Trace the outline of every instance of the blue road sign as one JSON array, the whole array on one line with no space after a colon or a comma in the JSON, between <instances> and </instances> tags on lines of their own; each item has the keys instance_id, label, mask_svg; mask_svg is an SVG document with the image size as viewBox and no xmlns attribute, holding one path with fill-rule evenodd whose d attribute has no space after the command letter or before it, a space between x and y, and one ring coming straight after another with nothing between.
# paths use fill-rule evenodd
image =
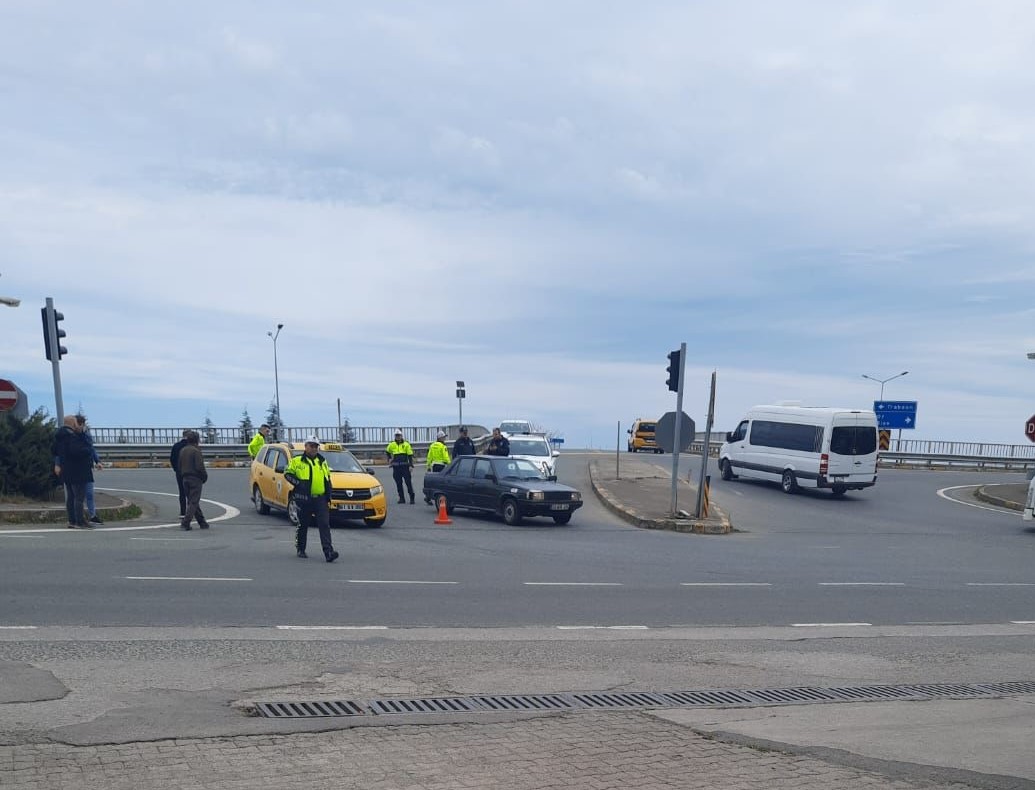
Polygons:
<instances>
[{"instance_id":1,"label":"blue road sign","mask_svg":"<svg viewBox=\"0 0 1035 790\"><path fill-rule=\"evenodd\" d=\"M554 437L550 437L550 442L554 444L561 444L565 443L563 438Z\"/></svg>"},{"instance_id":2,"label":"blue road sign","mask_svg":"<svg viewBox=\"0 0 1035 790\"><path fill-rule=\"evenodd\" d=\"M917 401L874 401L874 409L877 419L879 429L915 429L916 423Z\"/></svg>"}]
</instances>

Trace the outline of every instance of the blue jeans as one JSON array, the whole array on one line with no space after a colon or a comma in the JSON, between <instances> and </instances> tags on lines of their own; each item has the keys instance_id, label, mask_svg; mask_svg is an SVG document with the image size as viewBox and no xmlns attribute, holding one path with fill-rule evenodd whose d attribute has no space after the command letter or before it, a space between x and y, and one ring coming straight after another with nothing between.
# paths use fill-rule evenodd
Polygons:
<instances>
[{"instance_id":1,"label":"blue jeans","mask_svg":"<svg viewBox=\"0 0 1035 790\"><path fill-rule=\"evenodd\" d=\"M94 481L90 481L85 484L85 499L86 509L90 517L92 518L96 516L96 510L94 494Z\"/></svg>"}]
</instances>

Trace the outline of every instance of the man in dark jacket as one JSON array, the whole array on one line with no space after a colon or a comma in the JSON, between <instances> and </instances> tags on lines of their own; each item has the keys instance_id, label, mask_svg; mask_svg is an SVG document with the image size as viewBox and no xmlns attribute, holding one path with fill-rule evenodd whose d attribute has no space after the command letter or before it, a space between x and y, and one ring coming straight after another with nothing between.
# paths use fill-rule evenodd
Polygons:
<instances>
[{"instance_id":1,"label":"man in dark jacket","mask_svg":"<svg viewBox=\"0 0 1035 790\"><path fill-rule=\"evenodd\" d=\"M93 459L92 448L83 433L83 429L73 415L65 416L63 426L57 431L51 450L51 455L55 458L54 473L61 481L65 488L68 528L92 529L91 525L87 518L85 508L86 483L93 480L92 473Z\"/></svg>"},{"instance_id":2,"label":"man in dark jacket","mask_svg":"<svg viewBox=\"0 0 1035 790\"><path fill-rule=\"evenodd\" d=\"M186 437L191 429L184 429L182 433L183 438L172 446L170 457L170 463L175 475L178 489L179 509L179 513L181 520L186 514L186 492L184 486L183 479L179 467L179 456L181 451L187 444Z\"/></svg>"},{"instance_id":3,"label":"man in dark jacket","mask_svg":"<svg viewBox=\"0 0 1035 790\"><path fill-rule=\"evenodd\" d=\"M464 455L474 455L476 452L475 446L468 434L468 430L464 425L460 429L460 433L459 437L454 444L453 454L453 458Z\"/></svg>"},{"instance_id":4,"label":"man in dark jacket","mask_svg":"<svg viewBox=\"0 0 1035 790\"><path fill-rule=\"evenodd\" d=\"M196 518L200 529L208 529L209 526L200 508L200 501L203 484L207 482L208 476L203 456L199 446L200 438L198 432L189 429L184 437L185 445L178 457L179 470L186 493L186 511L181 523L181 529L191 531L191 521Z\"/></svg>"},{"instance_id":5,"label":"man in dark jacket","mask_svg":"<svg viewBox=\"0 0 1035 790\"><path fill-rule=\"evenodd\" d=\"M509 456L510 452L509 440L503 435L498 427L493 429L492 435L487 448L485 454L493 456Z\"/></svg>"}]
</instances>

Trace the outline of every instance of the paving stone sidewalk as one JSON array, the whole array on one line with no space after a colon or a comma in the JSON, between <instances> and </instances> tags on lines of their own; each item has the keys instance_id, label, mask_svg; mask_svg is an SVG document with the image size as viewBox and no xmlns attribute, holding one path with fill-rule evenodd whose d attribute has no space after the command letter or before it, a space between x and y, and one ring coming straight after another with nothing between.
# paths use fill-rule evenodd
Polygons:
<instances>
[{"instance_id":1,"label":"paving stone sidewalk","mask_svg":"<svg viewBox=\"0 0 1035 790\"><path fill-rule=\"evenodd\" d=\"M819 790L965 788L970 785L889 776L827 763L816 759L719 742L641 712L583 714L503 723L358 728L327 733L164 741L78 748L54 743L0 747L0 785L6 790L173 790L201 788L239 789L262 787L287 790L336 787L370 790L443 790L450 788L526 790L553 788L625 789L697 788L741 790Z\"/></svg>"}]
</instances>

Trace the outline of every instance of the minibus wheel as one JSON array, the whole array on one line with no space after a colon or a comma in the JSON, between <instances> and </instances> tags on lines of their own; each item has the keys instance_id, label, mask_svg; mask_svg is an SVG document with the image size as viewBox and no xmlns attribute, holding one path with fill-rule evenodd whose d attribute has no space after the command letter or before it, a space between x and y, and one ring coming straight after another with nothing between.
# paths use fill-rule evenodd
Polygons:
<instances>
[{"instance_id":1,"label":"minibus wheel","mask_svg":"<svg viewBox=\"0 0 1035 790\"><path fill-rule=\"evenodd\" d=\"M789 495L797 492L799 488L794 474L792 470L788 469L783 472L781 483L782 490Z\"/></svg>"}]
</instances>

